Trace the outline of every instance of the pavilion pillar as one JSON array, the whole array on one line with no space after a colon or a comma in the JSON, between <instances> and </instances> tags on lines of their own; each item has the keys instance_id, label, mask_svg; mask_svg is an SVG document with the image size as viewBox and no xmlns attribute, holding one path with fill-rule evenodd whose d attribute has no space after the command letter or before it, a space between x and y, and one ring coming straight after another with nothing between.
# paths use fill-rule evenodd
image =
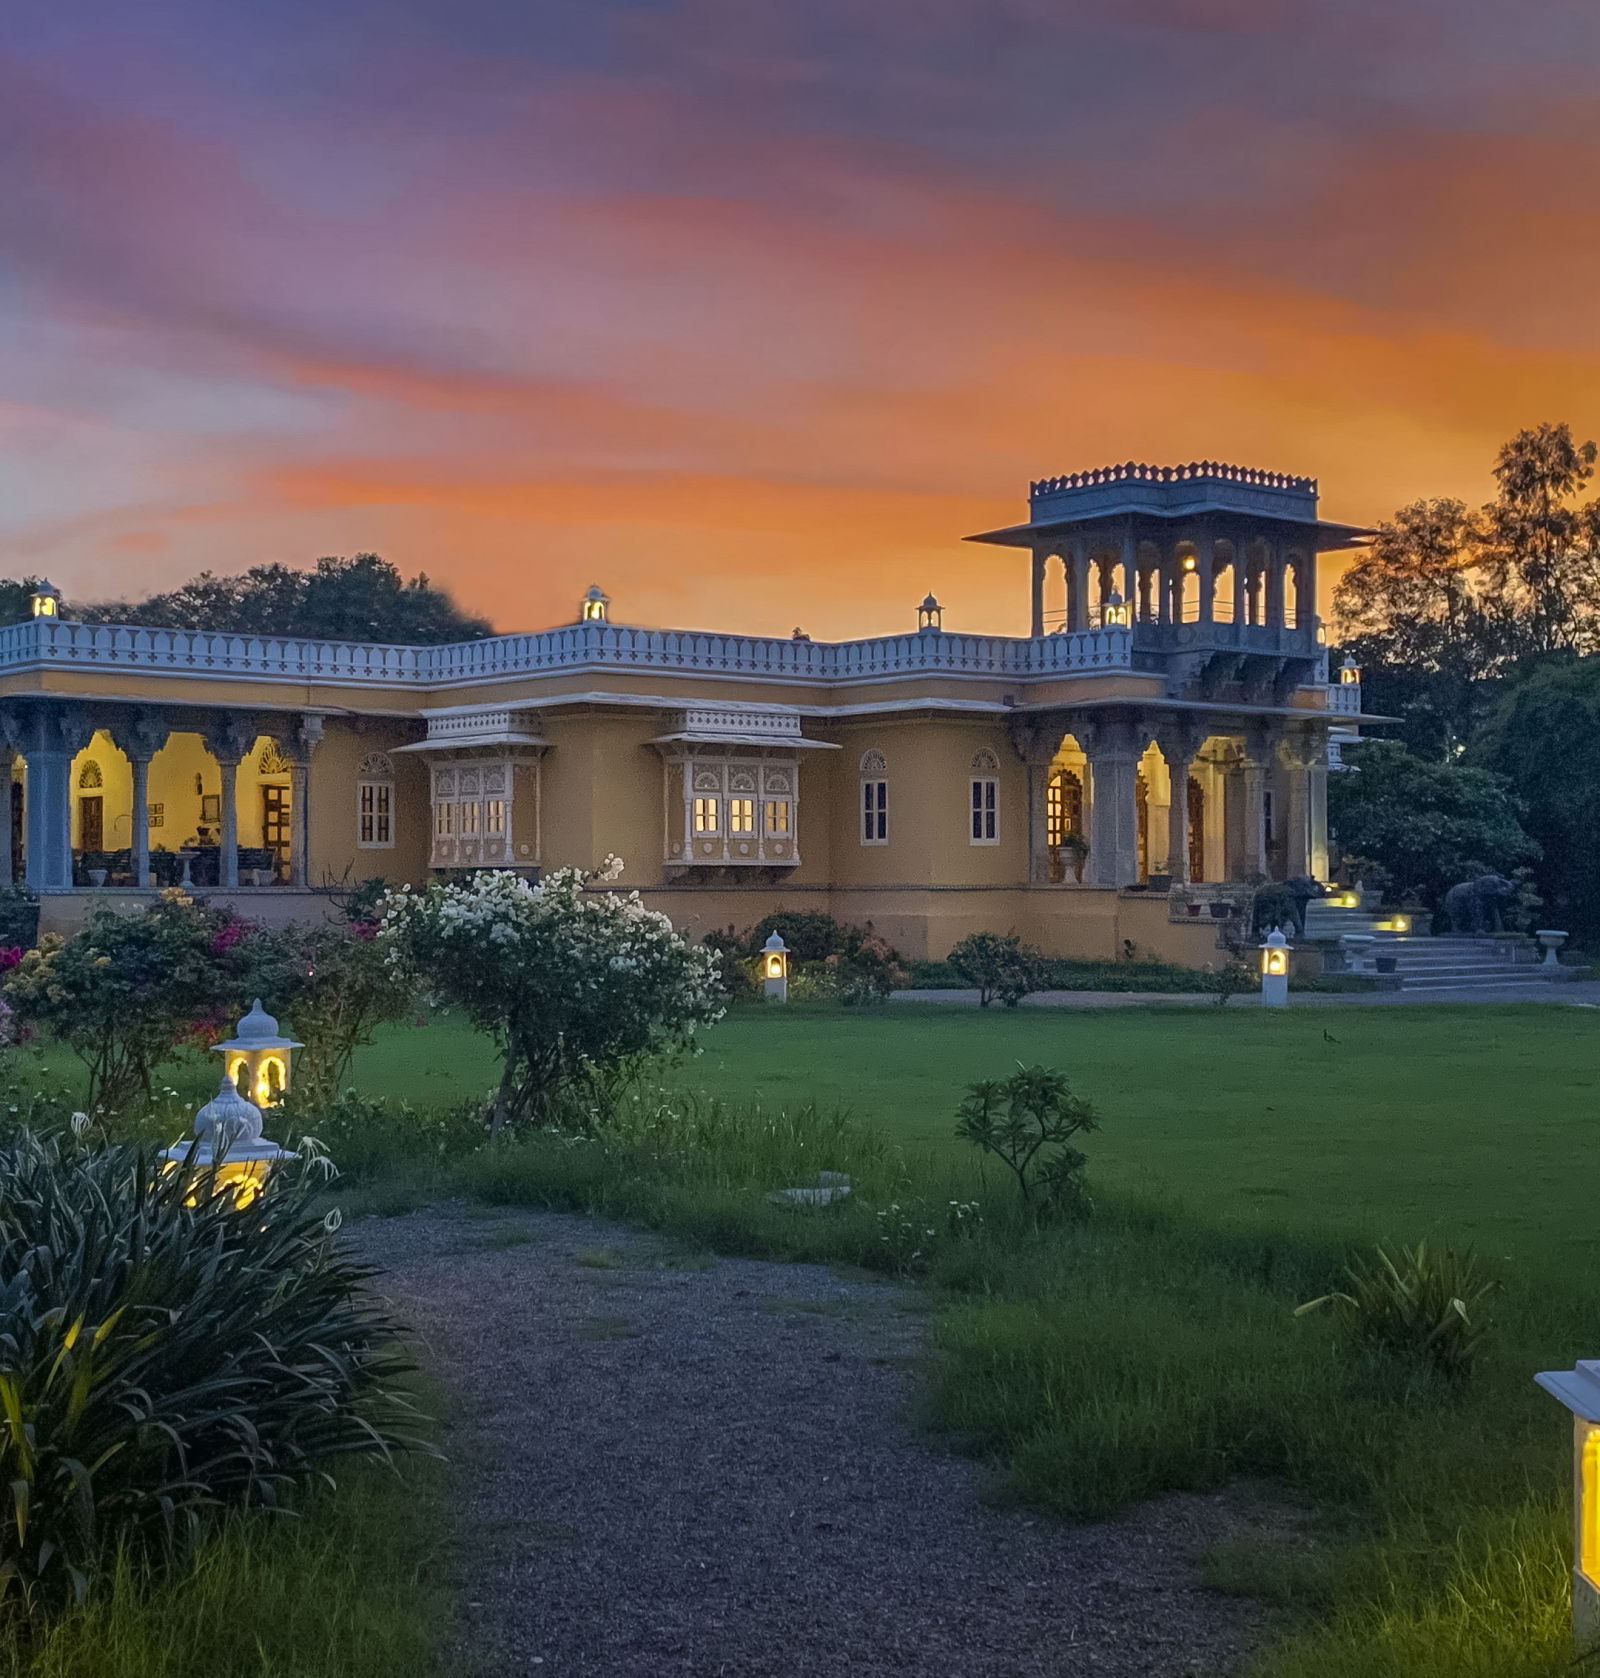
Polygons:
<instances>
[{"instance_id":1,"label":"pavilion pillar","mask_svg":"<svg viewBox=\"0 0 1600 1678\"><path fill-rule=\"evenodd\" d=\"M1087 630L1089 626L1088 596L1089 592L1090 562L1087 541L1083 538L1074 538L1071 547L1070 572L1068 580L1068 628L1075 632Z\"/></svg>"},{"instance_id":2,"label":"pavilion pillar","mask_svg":"<svg viewBox=\"0 0 1600 1678\"><path fill-rule=\"evenodd\" d=\"M1130 622L1134 615L1138 590L1137 564L1138 556L1138 545L1131 530L1123 535L1121 547L1121 577L1120 590L1123 601L1129 608Z\"/></svg>"},{"instance_id":3,"label":"pavilion pillar","mask_svg":"<svg viewBox=\"0 0 1600 1678\"><path fill-rule=\"evenodd\" d=\"M1240 765L1242 784L1242 832L1241 863L1243 878L1248 879L1268 876L1266 813L1267 776L1274 754L1274 741L1266 731L1253 731L1247 738Z\"/></svg>"},{"instance_id":4,"label":"pavilion pillar","mask_svg":"<svg viewBox=\"0 0 1600 1678\"><path fill-rule=\"evenodd\" d=\"M113 742L129 761L132 777L132 797L130 845L130 867L136 888L144 889L149 883L150 859L149 836L149 771L152 760L166 744L170 732L166 716L157 709L139 707L112 720L108 727Z\"/></svg>"},{"instance_id":5,"label":"pavilion pillar","mask_svg":"<svg viewBox=\"0 0 1600 1678\"><path fill-rule=\"evenodd\" d=\"M8 887L13 883L15 864L11 815L11 791L18 754L15 748L7 744L0 744L0 788L5 794L0 803L0 885Z\"/></svg>"},{"instance_id":6,"label":"pavilion pillar","mask_svg":"<svg viewBox=\"0 0 1600 1678\"><path fill-rule=\"evenodd\" d=\"M1212 625L1214 618L1215 592L1214 564L1215 560L1213 540L1208 534L1199 538L1196 543L1198 606L1198 622L1203 625Z\"/></svg>"},{"instance_id":7,"label":"pavilion pillar","mask_svg":"<svg viewBox=\"0 0 1600 1678\"><path fill-rule=\"evenodd\" d=\"M320 713L304 713L295 730L290 761L292 835L291 840L290 883L294 888L307 889L309 885L309 774L312 756L323 735L323 719Z\"/></svg>"},{"instance_id":8,"label":"pavilion pillar","mask_svg":"<svg viewBox=\"0 0 1600 1678\"><path fill-rule=\"evenodd\" d=\"M1031 636L1036 639L1044 635L1044 587L1049 554L1046 548L1037 545L1032 552Z\"/></svg>"},{"instance_id":9,"label":"pavilion pillar","mask_svg":"<svg viewBox=\"0 0 1600 1678\"><path fill-rule=\"evenodd\" d=\"M1266 622L1269 627L1280 629L1285 628L1285 581L1286 557L1283 544L1276 539L1267 544L1266 595Z\"/></svg>"},{"instance_id":10,"label":"pavilion pillar","mask_svg":"<svg viewBox=\"0 0 1600 1678\"><path fill-rule=\"evenodd\" d=\"M1164 540L1160 548L1156 575L1158 589L1157 616L1159 623L1166 624L1177 621L1174 597L1177 577L1175 544Z\"/></svg>"},{"instance_id":11,"label":"pavilion pillar","mask_svg":"<svg viewBox=\"0 0 1600 1678\"><path fill-rule=\"evenodd\" d=\"M1184 718L1160 725L1155 732L1155 740L1167 767L1169 782L1168 839L1167 871L1175 884L1187 884L1190 878L1189 858L1190 844L1188 802L1188 784L1190 767L1205 742L1201 729Z\"/></svg>"},{"instance_id":12,"label":"pavilion pillar","mask_svg":"<svg viewBox=\"0 0 1600 1678\"><path fill-rule=\"evenodd\" d=\"M1138 879L1137 782L1141 737L1132 717L1092 716L1081 728L1072 730L1083 743L1093 784L1089 863L1091 883L1103 887L1121 887Z\"/></svg>"},{"instance_id":13,"label":"pavilion pillar","mask_svg":"<svg viewBox=\"0 0 1600 1678\"><path fill-rule=\"evenodd\" d=\"M27 765L26 812L26 882L33 891L70 891L73 881L71 838L72 761L93 736L94 728L86 712L77 706L42 703L30 707L23 717L23 752Z\"/></svg>"},{"instance_id":14,"label":"pavilion pillar","mask_svg":"<svg viewBox=\"0 0 1600 1678\"><path fill-rule=\"evenodd\" d=\"M1317 620L1317 557L1314 549L1308 548L1299 555L1295 565L1296 627L1302 630L1311 628Z\"/></svg>"},{"instance_id":15,"label":"pavilion pillar","mask_svg":"<svg viewBox=\"0 0 1600 1678\"><path fill-rule=\"evenodd\" d=\"M221 778L219 867L218 884L221 889L237 890L239 883L238 856L237 776L239 767L253 747L258 731L255 717L245 713L223 712L204 734L205 744L218 765ZM291 793L291 807L298 805L295 796Z\"/></svg>"}]
</instances>

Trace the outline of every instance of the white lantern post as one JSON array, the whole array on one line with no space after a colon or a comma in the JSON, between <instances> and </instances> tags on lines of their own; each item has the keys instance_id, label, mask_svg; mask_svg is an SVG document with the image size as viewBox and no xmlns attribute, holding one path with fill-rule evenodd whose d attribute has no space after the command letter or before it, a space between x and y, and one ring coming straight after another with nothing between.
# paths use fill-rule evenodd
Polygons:
<instances>
[{"instance_id":1,"label":"white lantern post","mask_svg":"<svg viewBox=\"0 0 1600 1678\"><path fill-rule=\"evenodd\" d=\"M202 1186L208 1185L214 1194L231 1193L238 1206L248 1206L258 1195L272 1165L295 1155L262 1135L262 1114L257 1106L240 1095L232 1079L224 1075L217 1096L200 1109L193 1124L194 1142L175 1144L161 1154L169 1171L191 1165Z\"/></svg>"},{"instance_id":2,"label":"white lantern post","mask_svg":"<svg viewBox=\"0 0 1600 1678\"><path fill-rule=\"evenodd\" d=\"M1288 1002L1288 943L1280 928L1275 926L1261 947L1261 1000L1264 1007L1286 1007Z\"/></svg>"},{"instance_id":3,"label":"white lantern post","mask_svg":"<svg viewBox=\"0 0 1600 1678\"><path fill-rule=\"evenodd\" d=\"M1579 1361L1573 1369L1538 1373L1535 1381L1571 1411L1574 1425L1573 1487L1574 1525L1571 1610L1574 1638L1581 1650L1600 1644L1600 1360Z\"/></svg>"},{"instance_id":4,"label":"white lantern post","mask_svg":"<svg viewBox=\"0 0 1600 1678\"><path fill-rule=\"evenodd\" d=\"M246 1071L252 1100L259 1107L276 1105L290 1086L292 1051L304 1045L280 1035L277 1020L264 1012L260 998L256 998L250 1010L239 1021L234 1038L213 1046L213 1052L223 1055L228 1078L236 1084L241 1070Z\"/></svg>"},{"instance_id":5,"label":"white lantern post","mask_svg":"<svg viewBox=\"0 0 1600 1678\"><path fill-rule=\"evenodd\" d=\"M764 997L784 1004L787 1000L789 949L775 930L764 944L761 959Z\"/></svg>"}]
</instances>

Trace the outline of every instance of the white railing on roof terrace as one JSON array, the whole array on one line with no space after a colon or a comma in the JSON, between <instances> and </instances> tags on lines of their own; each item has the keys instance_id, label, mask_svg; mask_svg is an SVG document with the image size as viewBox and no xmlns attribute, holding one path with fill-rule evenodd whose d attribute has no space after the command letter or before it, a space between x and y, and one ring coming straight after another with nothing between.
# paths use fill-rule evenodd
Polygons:
<instances>
[{"instance_id":1,"label":"white railing on roof terrace","mask_svg":"<svg viewBox=\"0 0 1600 1678\"><path fill-rule=\"evenodd\" d=\"M833 683L926 673L1019 677L1132 668L1132 634L1125 626L1056 634L1036 640L954 633L918 633L837 643L642 629L598 623L442 645L410 647L33 620L0 630L0 671L34 668L70 668L369 686L448 687L510 677L608 668Z\"/></svg>"},{"instance_id":2,"label":"white railing on roof terrace","mask_svg":"<svg viewBox=\"0 0 1600 1678\"><path fill-rule=\"evenodd\" d=\"M1031 482L1030 494L1034 496L1124 482L1149 482L1170 483L1197 480L1223 481L1255 487L1289 490L1315 495L1318 489L1317 479L1207 461L1165 467L1133 462L1068 474Z\"/></svg>"},{"instance_id":3,"label":"white railing on roof terrace","mask_svg":"<svg viewBox=\"0 0 1600 1678\"><path fill-rule=\"evenodd\" d=\"M1361 710L1361 687L1359 683L1338 682L1327 686L1327 702L1326 707L1329 711L1344 714L1359 714Z\"/></svg>"}]
</instances>

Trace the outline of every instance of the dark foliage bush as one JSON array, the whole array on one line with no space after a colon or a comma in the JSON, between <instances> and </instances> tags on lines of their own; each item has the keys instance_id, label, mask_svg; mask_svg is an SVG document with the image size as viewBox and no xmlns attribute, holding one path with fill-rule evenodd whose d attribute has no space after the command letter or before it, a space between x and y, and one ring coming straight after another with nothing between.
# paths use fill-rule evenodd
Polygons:
<instances>
[{"instance_id":1,"label":"dark foliage bush","mask_svg":"<svg viewBox=\"0 0 1600 1678\"><path fill-rule=\"evenodd\" d=\"M968 985L979 989L979 1004L986 1007L996 998L1008 1007L1017 1007L1025 995L1048 987L1051 965L1038 949L1024 943L1014 931L1003 935L987 932L973 933L955 945L947 958L950 969Z\"/></svg>"},{"instance_id":2,"label":"dark foliage bush","mask_svg":"<svg viewBox=\"0 0 1600 1678\"><path fill-rule=\"evenodd\" d=\"M0 1532L0 1590L46 1604L87 1593L98 1568L117 1548L158 1558L194 1536L209 1511L228 1505L284 1505L299 1485L349 1454L379 1455L408 1444L408 1407L395 1385L410 1369L395 1327L361 1292L368 1272L335 1244L333 1228L311 1205L320 1180L305 1167L281 1167L247 1210L184 1171L163 1173L150 1153L129 1146L83 1154L25 1135L0 1150L0 1475L10 1488Z\"/></svg>"}]
</instances>

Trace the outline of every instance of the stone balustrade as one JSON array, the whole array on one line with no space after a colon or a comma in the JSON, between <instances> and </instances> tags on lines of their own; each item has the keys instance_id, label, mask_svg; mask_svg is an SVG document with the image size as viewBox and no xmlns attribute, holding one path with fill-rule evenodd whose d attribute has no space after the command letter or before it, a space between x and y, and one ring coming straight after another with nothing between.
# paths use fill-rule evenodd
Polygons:
<instances>
[{"instance_id":1,"label":"stone balustrade","mask_svg":"<svg viewBox=\"0 0 1600 1678\"><path fill-rule=\"evenodd\" d=\"M944 632L908 634L837 643L636 628L597 623L434 646L398 646L35 620L0 629L0 672L51 667L268 680L312 681L333 686L444 688L480 681L608 667L834 684L924 673L1023 677L1132 668L1132 637L1127 627L1112 627L1029 639Z\"/></svg>"}]
</instances>

